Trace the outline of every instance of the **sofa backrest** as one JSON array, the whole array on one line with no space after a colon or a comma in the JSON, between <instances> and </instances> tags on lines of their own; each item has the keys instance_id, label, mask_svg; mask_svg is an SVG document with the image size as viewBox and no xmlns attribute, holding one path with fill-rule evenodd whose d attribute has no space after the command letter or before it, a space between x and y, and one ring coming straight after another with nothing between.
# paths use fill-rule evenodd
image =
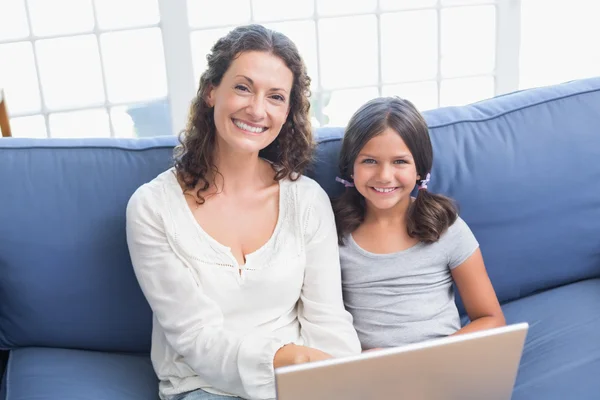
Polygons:
<instances>
[{"instance_id":1,"label":"sofa backrest","mask_svg":"<svg viewBox=\"0 0 600 400\"><path fill-rule=\"evenodd\" d=\"M151 312L139 288L130 263L125 234L125 207L131 195L138 187L169 167L176 137L137 140L131 139L78 140L74 139L0 139L0 349L27 346L41 346L134 352L146 352L150 349Z\"/></svg>"},{"instance_id":2,"label":"sofa backrest","mask_svg":"<svg viewBox=\"0 0 600 400\"><path fill-rule=\"evenodd\" d=\"M600 277L600 77L514 93L462 107L443 108L425 112L434 149L434 162L429 190L453 197L459 206L461 216L469 225L479 241L487 269L501 302L505 302L550 288L589 278ZM335 198L345 189L335 181L342 128L320 130L321 143L317 152L317 160L310 174Z\"/></svg>"},{"instance_id":3,"label":"sofa backrest","mask_svg":"<svg viewBox=\"0 0 600 400\"><path fill-rule=\"evenodd\" d=\"M125 208L132 192L170 166L175 137L136 139L0 139L0 349L28 346L42 346L130 352L148 352L150 347L151 313L133 274L125 238ZM430 190L454 197L461 208L461 215L471 227L480 242L490 275L501 300L508 301L548 288L600 275L600 78L512 94L466 107L440 109L426 113L435 153ZM309 172L333 197L345 189L335 181L342 128L322 128L317 131L319 143L316 160Z\"/></svg>"}]
</instances>

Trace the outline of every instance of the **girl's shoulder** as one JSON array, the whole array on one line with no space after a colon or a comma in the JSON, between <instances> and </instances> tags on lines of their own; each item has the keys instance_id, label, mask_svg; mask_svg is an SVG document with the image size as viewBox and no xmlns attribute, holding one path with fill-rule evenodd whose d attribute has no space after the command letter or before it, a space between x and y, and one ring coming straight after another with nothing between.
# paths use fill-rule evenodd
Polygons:
<instances>
[{"instance_id":1,"label":"girl's shoulder","mask_svg":"<svg viewBox=\"0 0 600 400\"><path fill-rule=\"evenodd\" d=\"M459 265L480 246L473 233L467 223L458 215L456 220L440 238L439 243L445 251L447 255L450 268L453 268Z\"/></svg>"}]
</instances>

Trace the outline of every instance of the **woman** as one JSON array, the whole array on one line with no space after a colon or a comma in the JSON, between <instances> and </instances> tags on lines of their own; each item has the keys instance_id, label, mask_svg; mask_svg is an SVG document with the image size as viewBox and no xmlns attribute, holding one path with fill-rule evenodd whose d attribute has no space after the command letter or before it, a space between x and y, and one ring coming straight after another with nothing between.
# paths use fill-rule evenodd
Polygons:
<instances>
[{"instance_id":1,"label":"woman","mask_svg":"<svg viewBox=\"0 0 600 400\"><path fill-rule=\"evenodd\" d=\"M360 353L360 344L350 316L343 307L336 229L329 199L319 184L300 174L310 160L313 145L308 112L309 79L303 62L294 44L285 36L256 25L236 28L217 42L208 58L208 68L201 78L197 97L192 105L188 126L176 153L175 166L138 189L131 198L127 210L127 238L136 276L153 312L152 361L160 382L160 396L164 399L230 399L232 395L250 399L275 398L274 369L282 366Z\"/></svg>"}]
</instances>

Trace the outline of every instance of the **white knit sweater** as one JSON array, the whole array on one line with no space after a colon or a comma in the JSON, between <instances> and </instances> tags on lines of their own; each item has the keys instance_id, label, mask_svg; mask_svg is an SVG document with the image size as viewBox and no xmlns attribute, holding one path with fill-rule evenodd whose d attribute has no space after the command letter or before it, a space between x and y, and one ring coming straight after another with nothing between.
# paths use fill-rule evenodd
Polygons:
<instances>
[{"instance_id":1,"label":"white knit sweater","mask_svg":"<svg viewBox=\"0 0 600 400\"><path fill-rule=\"evenodd\" d=\"M127 209L127 238L134 270L142 290L154 313L151 358L160 382L160 396L164 399L174 394L201 388L212 393L238 396L249 399L275 399L273 360L276 350L288 343L310 346L338 357L360 353L361 349L350 315L343 307L338 249L333 213L327 195L317 183L304 176L296 181L280 180L279 216L273 235L263 247L246 256L246 264L240 267L230 250L207 234L196 221L187 203L172 168L139 188L130 199Z\"/></svg>"}]
</instances>

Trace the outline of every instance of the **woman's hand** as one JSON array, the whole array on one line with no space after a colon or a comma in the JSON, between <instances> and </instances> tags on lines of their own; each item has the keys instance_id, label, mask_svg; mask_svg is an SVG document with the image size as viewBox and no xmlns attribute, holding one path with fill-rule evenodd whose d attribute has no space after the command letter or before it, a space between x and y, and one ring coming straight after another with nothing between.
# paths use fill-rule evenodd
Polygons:
<instances>
[{"instance_id":1,"label":"woman's hand","mask_svg":"<svg viewBox=\"0 0 600 400\"><path fill-rule=\"evenodd\" d=\"M383 348L371 348L373 349L363 350L362 353L370 352L374 351L383 350Z\"/></svg>"},{"instance_id":2,"label":"woman's hand","mask_svg":"<svg viewBox=\"0 0 600 400\"><path fill-rule=\"evenodd\" d=\"M274 368L277 368L290 365L300 364L308 362L313 362L332 358L332 356L317 349L304 346L300 346L293 344L287 344L278 350L275 355L273 362Z\"/></svg>"}]
</instances>

